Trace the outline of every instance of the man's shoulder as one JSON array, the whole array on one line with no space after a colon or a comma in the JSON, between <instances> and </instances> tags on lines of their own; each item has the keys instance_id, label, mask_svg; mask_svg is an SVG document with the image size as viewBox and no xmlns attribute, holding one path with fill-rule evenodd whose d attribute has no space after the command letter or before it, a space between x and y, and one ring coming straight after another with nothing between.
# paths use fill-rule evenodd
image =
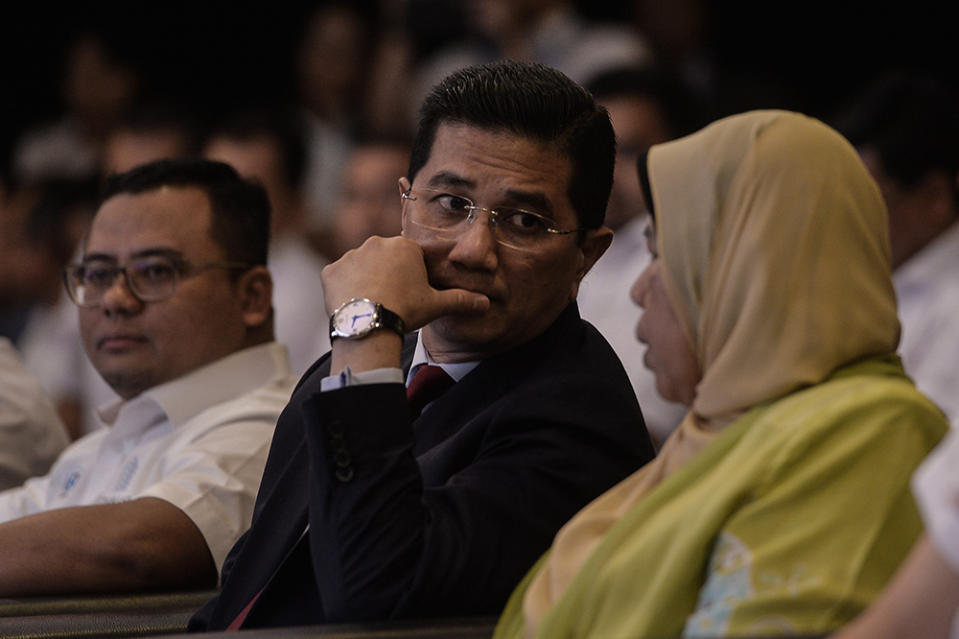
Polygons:
<instances>
[{"instance_id":1,"label":"man's shoulder","mask_svg":"<svg viewBox=\"0 0 959 639\"><path fill-rule=\"evenodd\" d=\"M171 422L178 427L199 422L221 421L237 414L277 415L289 398L296 381L291 372L285 347L275 342L269 342L232 353L184 376L145 392L143 396L156 403Z\"/></svg>"},{"instance_id":2,"label":"man's shoulder","mask_svg":"<svg viewBox=\"0 0 959 639\"><path fill-rule=\"evenodd\" d=\"M613 424L631 431L643 431L643 421L636 397L622 364L604 337L589 323L581 319L573 306L572 313L561 319L541 337L511 352L484 362L471 374L478 383L496 384L501 394L500 399L520 408L519 412L524 415L538 415L566 423L581 422L592 428L613 428ZM594 424L598 415L602 424Z\"/></svg>"},{"instance_id":3,"label":"man's shoulder","mask_svg":"<svg viewBox=\"0 0 959 639\"><path fill-rule=\"evenodd\" d=\"M627 387L629 382L621 362L604 336L590 323L580 317L576 304L571 304L543 334L500 358L510 367L525 370L538 369L543 374L550 376L569 376L578 377L604 372L611 376L607 381L614 383L620 381Z\"/></svg>"},{"instance_id":4,"label":"man's shoulder","mask_svg":"<svg viewBox=\"0 0 959 639\"><path fill-rule=\"evenodd\" d=\"M194 425L204 430L214 427L241 422L262 426L271 432L280 414L288 403L297 381L295 377L289 375L273 379L263 385L241 393L227 400L211 405L188 422L187 427Z\"/></svg>"},{"instance_id":5,"label":"man's shoulder","mask_svg":"<svg viewBox=\"0 0 959 639\"><path fill-rule=\"evenodd\" d=\"M51 474L56 466L66 461L91 454L95 453L102 445L103 441L109 434L109 427L104 426L93 431L85 434L69 444L66 447L60 454L51 470Z\"/></svg>"}]
</instances>

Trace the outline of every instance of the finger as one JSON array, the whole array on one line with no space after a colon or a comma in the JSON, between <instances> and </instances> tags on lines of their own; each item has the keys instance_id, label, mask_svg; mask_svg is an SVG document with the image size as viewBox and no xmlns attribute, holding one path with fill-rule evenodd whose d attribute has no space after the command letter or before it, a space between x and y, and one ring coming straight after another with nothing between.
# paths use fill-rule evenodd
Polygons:
<instances>
[{"instance_id":1,"label":"finger","mask_svg":"<svg viewBox=\"0 0 959 639\"><path fill-rule=\"evenodd\" d=\"M439 315L466 313L481 313L487 311L490 307L490 299L485 295L463 289L447 289L437 291L434 300Z\"/></svg>"}]
</instances>

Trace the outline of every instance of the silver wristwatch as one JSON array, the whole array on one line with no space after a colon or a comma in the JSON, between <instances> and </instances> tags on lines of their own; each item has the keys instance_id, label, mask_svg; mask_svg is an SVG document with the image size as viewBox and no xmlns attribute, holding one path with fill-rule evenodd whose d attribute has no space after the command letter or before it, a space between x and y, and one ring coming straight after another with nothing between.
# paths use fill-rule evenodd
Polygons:
<instances>
[{"instance_id":1,"label":"silver wristwatch","mask_svg":"<svg viewBox=\"0 0 959 639\"><path fill-rule=\"evenodd\" d=\"M330 338L360 339L365 337L375 330L382 328L386 328L394 331L402 337L405 333L404 321L395 313L387 309L377 302L364 298L353 298L336 309L330 317Z\"/></svg>"}]
</instances>

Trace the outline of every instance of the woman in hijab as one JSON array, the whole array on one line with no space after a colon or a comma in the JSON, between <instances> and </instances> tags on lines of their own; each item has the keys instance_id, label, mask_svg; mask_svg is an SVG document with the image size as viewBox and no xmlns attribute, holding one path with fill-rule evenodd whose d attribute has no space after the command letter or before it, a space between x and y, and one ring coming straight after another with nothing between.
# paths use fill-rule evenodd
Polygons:
<instances>
[{"instance_id":1,"label":"woman in hijab","mask_svg":"<svg viewBox=\"0 0 959 639\"><path fill-rule=\"evenodd\" d=\"M913 387L895 353L899 332L890 268L886 212L879 192L851 146L833 130L810 117L783 111L756 111L725 118L692 135L651 148L640 169L655 222L649 241L655 259L633 286L632 298L645 309L636 331L663 397L687 403L690 411L654 461L586 507L559 532L552 546L514 593L498 625L496 637L599 637L752 636L823 632L838 627L868 605L909 550L922 526L909 490L909 475L949 428L939 410Z\"/></svg>"}]
</instances>

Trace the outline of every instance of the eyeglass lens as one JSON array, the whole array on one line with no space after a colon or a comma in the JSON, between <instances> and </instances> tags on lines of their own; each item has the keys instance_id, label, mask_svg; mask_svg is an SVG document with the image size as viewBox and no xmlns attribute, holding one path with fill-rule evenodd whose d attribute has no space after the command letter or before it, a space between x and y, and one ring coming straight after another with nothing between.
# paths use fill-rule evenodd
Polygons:
<instances>
[{"instance_id":1,"label":"eyeglass lens","mask_svg":"<svg viewBox=\"0 0 959 639\"><path fill-rule=\"evenodd\" d=\"M411 220L418 225L431 230L441 239L453 240L460 236L470 224L474 223L483 211L489 216L489 223L498 243L514 248L526 250L534 249L544 244L556 232L551 230L552 222L539 214L521 209L502 207L493 210L476 206L468 198L442 193L437 193L418 198L420 206L413 206Z\"/></svg>"},{"instance_id":2,"label":"eyeglass lens","mask_svg":"<svg viewBox=\"0 0 959 639\"><path fill-rule=\"evenodd\" d=\"M118 277L123 274L130 289L136 297L143 301L158 301L171 296L175 289L178 271L177 266L173 260L161 257L150 257L132 263L123 268L109 262L91 261L75 267L68 272L67 283L74 301L83 306L94 306L101 302L104 296L115 284Z\"/></svg>"}]
</instances>

